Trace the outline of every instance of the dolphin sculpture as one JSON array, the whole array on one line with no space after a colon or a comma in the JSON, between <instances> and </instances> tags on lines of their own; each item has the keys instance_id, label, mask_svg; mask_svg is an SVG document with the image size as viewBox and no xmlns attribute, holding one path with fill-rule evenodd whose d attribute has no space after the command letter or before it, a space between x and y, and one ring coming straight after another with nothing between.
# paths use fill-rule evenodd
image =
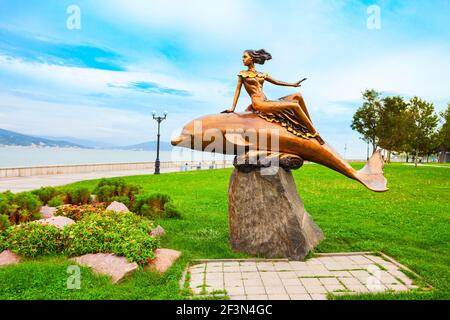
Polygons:
<instances>
[{"instance_id":1,"label":"dolphin sculpture","mask_svg":"<svg viewBox=\"0 0 450 320\"><path fill-rule=\"evenodd\" d=\"M172 146L184 147L202 151L211 151L212 135L216 143L213 151L240 156L244 153L250 153L249 149L266 152L275 152L279 158L290 157L313 162L323 165L359 182L372 191L379 192L387 191L387 181L383 174L384 162L380 151L376 151L361 170L355 170L330 146L326 142L322 144L314 138L300 137L290 132L284 127L276 123L268 122L253 112L245 112L241 113L224 113L204 116L194 120L185 125L180 136L171 140ZM267 143L262 144L260 138L276 131L277 145L276 150L271 149L274 136L270 134ZM256 134L257 139L249 139L245 131L250 131ZM223 144L217 149L217 143Z\"/></svg>"}]
</instances>

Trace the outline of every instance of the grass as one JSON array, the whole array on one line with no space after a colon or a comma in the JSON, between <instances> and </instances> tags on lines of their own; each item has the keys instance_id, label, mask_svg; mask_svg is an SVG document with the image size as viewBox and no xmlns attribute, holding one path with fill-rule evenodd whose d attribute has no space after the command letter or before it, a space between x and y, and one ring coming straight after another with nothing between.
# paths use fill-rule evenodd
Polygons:
<instances>
[{"instance_id":1,"label":"grass","mask_svg":"<svg viewBox=\"0 0 450 320\"><path fill-rule=\"evenodd\" d=\"M445 168L420 167L392 164L385 166L385 172L391 189L386 193L372 193L359 184L333 171L315 164L309 164L294 172L297 187L308 211L326 234L326 239L317 247L316 252L360 251L382 251L419 274L434 289L429 292L390 293L336 297L338 299L450 299L450 171ZM182 219L155 221L166 229L167 235L162 241L162 246L182 251L182 257L165 276L150 272L139 271L118 284L112 285L108 278L95 275L88 269L82 267L81 290L70 290L66 289L68 259L61 257L46 257L12 266L0 268L0 299L185 299L186 289L180 292L178 282L185 266L190 259L213 258L242 258L248 255L231 251L228 242L227 191L231 169L197 171L169 174L126 177L127 181L140 184L146 193L167 193L172 197L183 215ZM94 188L96 181L83 181L70 186ZM355 163L353 167L360 168L363 164Z\"/></svg>"}]
</instances>

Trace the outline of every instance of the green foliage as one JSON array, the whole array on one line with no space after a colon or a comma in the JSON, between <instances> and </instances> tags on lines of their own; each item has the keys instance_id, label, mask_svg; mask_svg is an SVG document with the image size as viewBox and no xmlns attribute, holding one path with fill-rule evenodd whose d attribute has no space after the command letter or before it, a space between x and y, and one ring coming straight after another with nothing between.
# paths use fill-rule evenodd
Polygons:
<instances>
[{"instance_id":1,"label":"green foliage","mask_svg":"<svg viewBox=\"0 0 450 320\"><path fill-rule=\"evenodd\" d=\"M434 105L423 100L417 97L413 97L409 102L408 112L409 110L409 128L408 147L408 151L416 154L415 161L417 165L417 156L422 155L428 155L437 150L437 136L436 129L438 122L438 117L434 111Z\"/></svg>"},{"instance_id":2,"label":"green foliage","mask_svg":"<svg viewBox=\"0 0 450 320\"><path fill-rule=\"evenodd\" d=\"M446 110L440 113L441 118L442 116L443 123L440 129L439 130L439 143L438 143L441 148L441 150L445 151L449 149L450 147L450 103L449 103Z\"/></svg>"},{"instance_id":3,"label":"green foliage","mask_svg":"<svg viewBox=\"0 0 450 320\"><path fill-rule=\"evenodd\" d=\"M65 242L63 238L61 230L53 226L43 225L35 222L31 222L17 226L13 226L8 229L6 233L6 246L12 251L24 257L34 257L43 255L54 254L61 252Z\"/></svg>"},{"instance_id":4,"label":"green foliage","mask_svg":"<svg viewBox=\"0 0 450 320\"><path fill-rule=\"evenodd\" d=\"M68 203L77 205L82 204L87 204L91 202L91 193L89 189L87 188L80 188L72 190L71 190L67 192L67 201Z\"/></svg>"},{"instance_id":5,"label":"green foliage","mask_svg":"<svg viewBox=\"0 0 450 320\"><path fill-rule=\"evenodd\" d=\"M163 194L153 194L151 195L141 195L136 198L136 202L134 208L134 212L142 216L147 217L151 219L170 218L177 218L181 217L180 213L176 209L171 200L170 196Z\"/></svg>"},{"instance_id":6,"label":"green foliage","mask_svg":"<svg viewBox=\"0 0 450 320\"><path fill-rule=\"evenodd\" d=\"M67 205L59 206L56 211L54 215L60 216L64 216L73 220L78 221L82 219L85 216L93 213L98 214L102 214L105 209L105 205L102 203L95 204L75 205Z\"/></svg>"},{"instance_id":7,"label":"green foliage","mask_svg":"<svg viewBox=\"0 0 450 320\"><path fill-rule=\"evenodd\" d=\"M131 213L122 213L106 212L103 214L91 214L86 216L81 220L75 224L66 226L63 233L68 240L68 245L65 251L70 255L80 255L89 253L106 252L110 252L125 257L130 261L136 262L140 264L144 264L155 257L153 252L157 247L159 241L149 235L153 227L152 222L137 216Z\"/></svg>"},{"instance_id":8,"label":"green foliage","mask_svg":"<svg viewBox=\"0 0 450 320\"><path fill-rule=\"evenodd\" d=\"M132 206L134 203L136 195L140 192L140 188L138 185L127 183L124 179L120 178L115 178L111 179L101 179L97 186L94 190L94 194L97 196L97 200L101 202L110 203L114 201L119 201L123 203L128 206Z\"/></svg>"},{"instance_id":9,"label":"green foliage","mask_svg":"<svg viewBox=\"0 0 450 320\"><path fill-rule=\"evenodd\" d=\"M57 196L60 193L53 187L41 187L41 188L32 192L34 194L38 197L43 204L48 204L49 201Z\"/></svg>"},{"instance_id":10,"label":"green foliage","mask_svg":"<svg viewBox=\"0 0 450 320\"><path fill-rule=\"evenodd\" d=\"M181 218L181 214L177 209L172 202L166 202L164 206L164 212L166 217L169 218Z\"/></svg>"},{"instance_id":11,"label":"green foliage","mask_svg":"<svg viewBox=\"0 0 450 320\"><path fill-rule=\"evenodd\" d=\"M7 229L10 225L9 216L5 214L0 214L0 232L1 232Z\"/></svg>"},{"instance_id":12,"label":"green foliage","mask_svg":"<svg viewBox=\"0 0 450 320\"><path fill-rule=\"evenodd\" d=\"M364 101L362 107L358 108L354 116L351 124L351 128L361 134L364 141L371 144L374 150L377 148L379 139L379 126L380 112L382 104L381 102L380 93L372 89L373 90L366 90L363 94L363 99Z\"/></svg>"},{"instance_id":13,"label":"green foliage","mask_svg":"<svg viewBox=\"0 0 450 320\"><path fill-rule=\"evenodd\" d=\"M53 198L49 201L48 202L48 206L52 207L56 207L60 206L64 204L64 200L59 196L57 196Z\"/></svg>"},{"instance_id":14,"label":"green foliage","mask_svg":"<svg viewBox=\"0 0 450 320\"><path fill-rule=\"evenodd\" d=\"M385 97L381 99L381 94L373 90L366 90L363 94L363 106L358 109L353 117L351 128L361 134L364 141L371 143L374 151L379 146L390 151L414 153L416 162L418 156L427 156L437 152L439 146L443 145L443 137L446 133L438 135L436 131L438 117L435 113L433 104L425 101L415 96L406 103L401 96Z\"/></svg>"},{"instance_id":15,"label":"green foliage","mask_svg":"<svg viewBox=\"0 0 450 320\"><path fill-rule=\"evenodd\" d=\"M0 253L4 251L6 249L7 249L6 239L5 238L0 229Z\"/></svg>"},{"instance_id":16,"label":"green foliage","mask_svg":"<svg viewBox=\"0 0 450 320\"><path fill-rule=\"evenodd\" d=\"M379 139L379 146L387 150L400 152L405 150L405 146L408 142L409 131L408 124L408 103L404 101L402 97L398 96L391 97L386 97L382 99L382 106L380 110L380 114L378 126L380 127L378 131Z\"/></svg>"},{"instance_id":17,"label":"green foliage","mask_svg":"<svg viewBox=\"0 0 450 320\"><path fill-rule=\"evenodd\" d=\"M29 192L24 192L16 194L11 193L10 190L0 194L0 215L7 215L11 223L15 224L32 220L39 217L39 210L42 204L37 196Z\"/></svg>"}]
</instances>

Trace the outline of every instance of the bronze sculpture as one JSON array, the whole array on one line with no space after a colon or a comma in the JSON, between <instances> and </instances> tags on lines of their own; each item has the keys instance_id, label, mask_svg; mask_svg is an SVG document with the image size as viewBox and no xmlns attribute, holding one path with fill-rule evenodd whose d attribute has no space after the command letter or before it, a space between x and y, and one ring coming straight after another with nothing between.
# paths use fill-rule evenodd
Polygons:
<instances>
[{"instance_id":1,"label":"bronze sculpture","mask_svg":"<svg viewBox=\"0 0 450 320\"><path fill-rule=\"evenodd\" d=\"M282 101L268 101L263 92L263 84L265 80L278 85L299 87L303 80L293 83L281 82L255 70L254 63L263 63L271 58L270 54L263 50L245 50L243 56L243 62L249 69L238 74L238 82L232 108L225 110L222 114L205 116L188 123L184 128L180 136L172 140L172 145L204 151L212 151L247 157L262 152L278 159L281 166L290 169L299 168L305 159L328 167L344 175L361 183L372 191L382 192L389 190L386 186L387 182L383 174L383 168L384 162L381 155L378 151L373 154L364 168L358 171L354 169L320 137L312 123L302 96L298 94L291 95L280 99ZM252 98L252 103L244 113L234 113L242 84ZM213 150L207 150L212 141L207 139L202 135L209 130L219 131L222 137L222 147L217 147ZM260 136L267 135L268 131L277 132L276 138L280 140L276 150L269 147L274 136L269 133L267 146L259 146ZM250 141L243 130L254 130L257 137L256 141Z\"/></svg>"},{"instance_id":2,"label":"bronze sculpture","mask_svg":"<svg viewBox=\"0 0 450 320\"><path fill-rule=\"evenodd\" d=\"M184 127L180 136L172 140L173 145L197 150L236 155L234 162L235 169L231 175L228 193L228 205L231 247L235 250L270 258L282 257L297 260L302 259L324 238L324 234L306 210L299 196L291 170L300 168L305 160L321 164L361 183L372 191L382 192L387 190L383 169L384 162L380 152L375 152L363 169L356 171L320 137L313 125L304 101L300 94L294 94L273 102L267 99L263 91L264 80L277 85L299 87L303 80L293 83L279 81L255 70L254 63L262 64L272 56L264 50L246 50L243 55L243 62L249 69L239 73L237 86L232 107L219 114L205 116L192 121ZM250 95L252 103L243 113L234 113L242 85Z\"/></svg>"}]
</instances>

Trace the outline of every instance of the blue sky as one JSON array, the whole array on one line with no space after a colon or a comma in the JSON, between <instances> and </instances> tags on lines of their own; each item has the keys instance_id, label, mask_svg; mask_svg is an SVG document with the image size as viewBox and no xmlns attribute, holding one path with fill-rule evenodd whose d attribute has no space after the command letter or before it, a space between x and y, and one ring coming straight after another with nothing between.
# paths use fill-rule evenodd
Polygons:
<instances>
[{"instance_id":1,"label":"blue sky","mask_svg":"<svg viewBox=\"0 0 450 320\"><path fill-rule=\"evenodd\" d=\"M215 113L231 106L237 74L242 69L241 56L243 50L263 48L272 53L274 59L257 68L278 79L293 82L305 77L309 78L299 90L304 96L316 127L323 137L342 154L347 144L346 156L360 158L365 156L365 145L349 127L353 113L360 104L361 92L367 88L408 97L415 95L434 102L437 110L442 110L450 100L450 1L355 1L298 1L227 0L205 1L119 0L78 1L0 1L0 127L30 134L48 136L70 136L119 144L132 144L154 139L155 125L150 112L169 110L168 120L163 123L162 138L167 141L189 120L204 114ZM80 9L81 29L67 29L67 7L74 4ZM368 9L371 4L380 7L381 29L367 29ZM296 92L297 88L276 87L267 83L266 95L273 99ZM244 91L237 108L242 111L248 104L249 100Z\"/></svg>"}]
</instances>

